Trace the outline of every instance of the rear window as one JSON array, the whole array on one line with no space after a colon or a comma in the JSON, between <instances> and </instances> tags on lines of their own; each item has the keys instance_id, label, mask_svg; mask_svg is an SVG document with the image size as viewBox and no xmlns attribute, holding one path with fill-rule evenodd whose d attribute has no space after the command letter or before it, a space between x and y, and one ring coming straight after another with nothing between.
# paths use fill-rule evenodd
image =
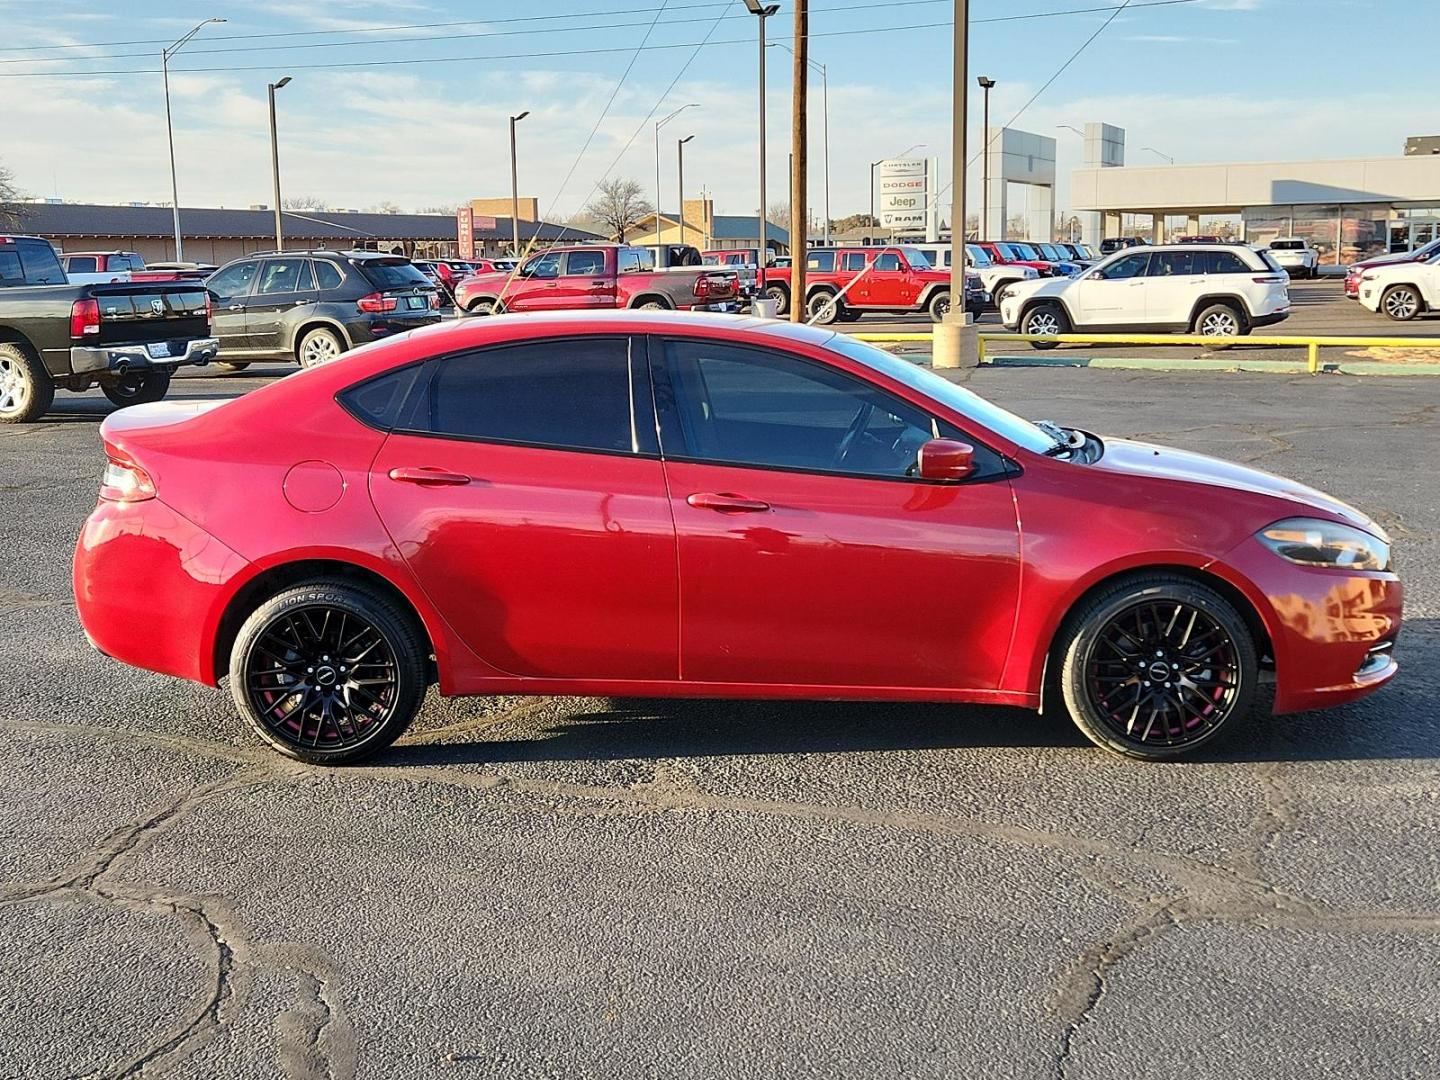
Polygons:
<instances>
[{"instance_id":1,"label":"rear window","mask_svg":"<svg viewBox=\"0 0 1440 1080\"><path fill-rule=\"evenodd\" d=\"M108 256L108 269L112 271L136 271L145 269L143 258L137 254L120 254Z\"/></svg>"},{"instance_id":2,"label":"rear window","mask_svg":"<svg viewBox=\"0 0 1440 1080\"><path fill-rule=\"evenodd\" d=\"M407 288L418 286L430 286L430 280L408 260L398 259L357 260L356 264L365 278L378 289Z\"/></svg>"},{"instance_id":3,"label":"rear window","mask_svg":"<svg viewBox=\"0 0 1440 1080\"><path fill-rule=\"evenodd\" d=\"M1299 250L1304 248L1305 242L1301 240L1276 240L1269 247L1274 250Z\"/></svg>"},{"instance_id":4,"label":"rear window","mask_svg":"<svg viewBox=\"0 0 1440 1080\"><path fill-rule=\"evenodd\" d=\"M66 268L68 273L83 274L96 273L98 268L96 256L74 256L66 260Z\"/></svg>"}]
</instances>

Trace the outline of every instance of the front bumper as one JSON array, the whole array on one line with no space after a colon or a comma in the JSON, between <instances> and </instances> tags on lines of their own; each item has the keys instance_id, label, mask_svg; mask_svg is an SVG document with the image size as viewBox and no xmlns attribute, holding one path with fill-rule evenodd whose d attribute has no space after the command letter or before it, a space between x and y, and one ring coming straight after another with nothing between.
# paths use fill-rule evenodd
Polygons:
<instances>
[{"instance_id":1,"label":"front bumper","mask_svg":"<svg viewBox=\"0 0 1440 1080\"><path fill-rule=\"evenodd\" d=\"M152 343L102 346L77 346L70 349L71 371L76 374L121 373L133 369L207 364L218 355L220 346L217 337L191 339L174 339Z\"/></svg>"}]
</instances>

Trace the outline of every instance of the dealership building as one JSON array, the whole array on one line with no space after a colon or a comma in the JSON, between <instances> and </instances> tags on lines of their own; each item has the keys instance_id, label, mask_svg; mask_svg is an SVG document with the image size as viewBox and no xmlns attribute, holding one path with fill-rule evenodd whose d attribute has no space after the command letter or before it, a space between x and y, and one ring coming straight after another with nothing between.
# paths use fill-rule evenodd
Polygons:
<instances>
[{"instance_id":1,"label":"dealership building","mask_svg":"<svg viewBox=\"0 0 1440 1080\"><path fill-rule=\"evenodd\" d=\"M1086 124L1084 165L1071 173L1070 202L1089 242L1121 234L1127 215L1151 218L1150 238L1155 241L1207 232L1204 223L1223 216L1234 222L1238 238L1263 245L1279 237L1303 237L1319 252L1322 265L1343 265L1372 254L1407 249L1440 237L1440 153L1430 152L1431 139L1411 138L1404 153L1392 157L1255 163L1125 165L1123 130L1109 124ZM1027 182L1018 175L1011 182Z\"/></svg>"}]
</instances>

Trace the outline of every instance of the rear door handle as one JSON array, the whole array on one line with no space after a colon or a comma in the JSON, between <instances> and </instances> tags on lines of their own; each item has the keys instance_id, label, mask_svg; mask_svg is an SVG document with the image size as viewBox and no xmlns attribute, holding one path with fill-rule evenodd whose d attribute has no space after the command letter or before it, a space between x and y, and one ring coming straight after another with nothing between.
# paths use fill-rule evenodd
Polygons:
<instances>
[{"instance_id":1,"label":"rear door handle","mask_svg":"<svg viewBox=\"0 0 1440 1080\"><path fill-rule=\"evenodd\" d=\"M461 486L471 483L471 476L451 472L435 467L398 467L389 471L388 475L393 481L416 484L422 486Z\"/></svg>"},{"instance_id":2,"label":"rear door handle","mask_svg":"<svg viewBox=\"0 0 1440 1080\"><path fill-rule=\"evenodd\" d=\"M689 505L696 508L713 510L724 513L744 513L769 511L770 507L768 503L759 500L755 500L731 493L713 493L703 492L689 495L686 501Z\"/></svg>"}]
</instances>

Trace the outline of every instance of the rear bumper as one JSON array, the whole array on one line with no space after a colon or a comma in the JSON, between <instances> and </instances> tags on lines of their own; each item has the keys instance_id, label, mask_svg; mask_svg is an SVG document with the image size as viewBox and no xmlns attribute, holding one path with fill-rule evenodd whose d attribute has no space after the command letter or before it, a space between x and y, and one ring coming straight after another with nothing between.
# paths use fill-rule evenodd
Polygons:
<instances>
[{"instance_id":1,"label":"rear bumper","mask_svg":"<svg viewBox=\"0 0 1440 1080\"><path fill-rule=\"evenodd\" d=\"M207 364L219 354L219 342L216 337L188 339L177 339L152 343L85 347L71 347L70 352L71 371L76 374L121 373L133 369Z\"/></svg>"},{"instance_id":2,"label":"rear bumper","mask_svg":"<svg viewBox=\"0 0 1440 1080\"><path fill-rule=\"evenodd\" d=\"M743 303L738 299L701 303L697 303L680 310L726 313L740 313Z\"/></svg>"},{"instance_id":3,"label":"rear bumper","mask_svg":"<svg viewBox=\"0 0 1440 1080\"><path fill-rule=\"evenodd\" d=\"M229 592L227 586L248 562L159 499L133 503L99 502L83 528L75 553L72 578L78 616L88 641L103 654L133 666L214 685L218 676L209 646Z\"/></svg>"},{"instance_id":4,"label":"rear bumper","mask_svg":"<svg viewBox=\"0 0 1440 1080\"><path fill-rule=\"evenodd\" d=\"M1250 325L1257 327L1262 327L1276 324L1285 320L1290 315L1290 309L1286 308L1281 310L1264 314L1257 314L1250 316Z\"/></svg>"}]
</instances>

